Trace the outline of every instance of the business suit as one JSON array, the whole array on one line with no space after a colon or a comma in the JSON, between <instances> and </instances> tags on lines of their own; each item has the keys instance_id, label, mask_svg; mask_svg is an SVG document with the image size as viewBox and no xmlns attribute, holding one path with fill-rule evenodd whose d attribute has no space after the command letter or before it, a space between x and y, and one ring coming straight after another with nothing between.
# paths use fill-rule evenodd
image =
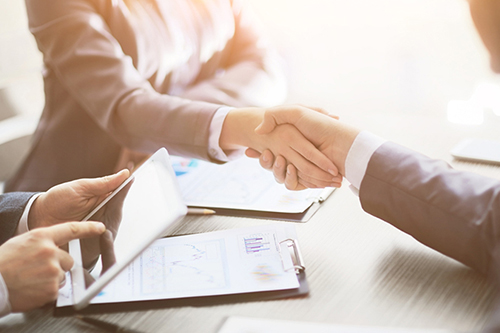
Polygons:
<instances>
[{"instance_id":1,"label":"business suit","mask_svg":"<svg viewBox=\"0 0 500 333\"><path fill-rule=\"evenodd\" d=\"M360 187L360 201L365 211L390 223L430 247L484 273L493 273L498 276L500 240L500 181L475 174L452 169L445 162L431 159L394 143L386 142L377 149L369 161L366 172Z\"/></svg>"},{"instance_id":2,"label":"business suit","mask_svg":"<svg viewBox=\"0 0 500 333\"><path fill-rule=\"evenodd\" d=\"M13 193L0 194L0 245L15 235L18 224L26 205L33 194L34 193L17 192Z\"/></svg>"},{"instance_id":3,"label":"business suit","mask_svg":"<svg viewBox=\"0 0 500 333\"><path fill-rule=\"evenodd\" d=\"M276 57L263 42L245 5L238 0L26 0L30 28L44 57L45 107L28 156L17 173L6 185L6 191L43 191L56 184L79 178L104 176L114 171L123 148L149 154L162 147L166 147L170 153L209 160L208 147L209 128L213 115L222 105L237 106L265 106L280 103L283 99L285 91L283 78L276 65Z\"/></svg>"}]
</instances>

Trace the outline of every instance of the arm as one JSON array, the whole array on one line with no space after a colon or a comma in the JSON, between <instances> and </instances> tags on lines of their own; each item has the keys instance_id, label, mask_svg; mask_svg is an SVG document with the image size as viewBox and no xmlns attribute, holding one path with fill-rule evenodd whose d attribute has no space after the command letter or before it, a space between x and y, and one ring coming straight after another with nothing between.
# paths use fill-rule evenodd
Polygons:
<instances>
[{"instance_id":1,"label":"arm","mask_svg":"<svg viewBox=\"0 0 500 333\"><path fill-rule=\"evenodd\" d=\"M162 94L156 91L141 71L141 59L133 59L124 52L125 44L113 36L120 33L113 31L100 13L111 11L119 16L109 1L62 0L49 1L41 0L28 0L28 12L31 30L35 36L40 49L44 54L44 61L50 70L70 93L93 119L120 144L134 151L151 152L163 146L176 153L208 159L208 142L210 122L219 105ZM231 112L231 116L226 119L221 136L221 148L241 146L242 142L233 140L234 136L226 134L227 130L251 132L261 119L255 122L255 116L263 113ZM230 67L238 68L239 64L247 64L252 63L253 67L264 66L257 61L257 52L250 52L251 46L241 47L240 63L234 59L229 61ZM336 170L333 164L323 157L316 165L316 170L323 178L332 179L327 170ZM315 167L297 153L294 157L284 154L298 165L297 159L302 159L304 169L310 170ZM246 140L244 144L259 150L263 149L263 141ZM234 77L245 82L245 73L236 70ZM238 43L251 44L256 41L238 37ZM161 25L166 24L152 13L150 19ZM261 69L256 76L264 75L266 71ZM249 87L260 86L251 80ZM242 30L245 24L241 23L236 30ZM167 42L163 40L156 40L160 45ZM266 90L265 85L255 92ZM281 154L280 150L272 149L274 153ZM137 24L148 24L140 19ZM252 95L253 88L249 88L248 94ZM300 134L293 137L300 141ZM237 31L238 35L246 35L241 31ZM178 62L185 59L172 59ZM107 20L117 19L121 19L113 17ZM325 171L319 172L318 167ZM228 86L234 85L229 81Z\"/></svg>"},{"instance_id":2,"label":"arm","mask_svg":"<svg viewBox=\"0 0 500 333\"><path fill-rule=\"evenodd\" d=\"M119 144L132 150L150 153L161 147L167 147L172 150L194 154L208 159L206 150L209 124L213 115L221 105L183 98L161 93L153 87L153 83L167 91L171 80L166 72L164 82L158 83L150 76L154 74L149 67L163 60L157 55L158 49L148 51L145 47L151 43L173 48L172 41L162 40L167 36L148 33L135 26L146 22L145 30L156 24L165 25L159 14L150 17L139 13L137 20L123 18L124 12L113 7L114 1L67 0L27 0L27 6L30 28L36 39L39 49L44 53L44 62L48 70L48 75L55 75L63 87L94 120L102 128ZM172 64L185 60L179 59L179 54L173 54ZM165 58L170 55L164 51ZM152 37L146 40L145 35Z\"/></svg>"},{"instance_id":3,"label":"arm","mask_svg":"<svg viewBox=\"0 0 500 333\"><path fill-rule=\"evenodd\" d=\"M90 114L92 118L118 142L131 150L151 153L164 146L175 151L195 154L207 159L207 141L210 121L223 102L234 106L251 105L267 105L282 101L284 94L282 75L273 62L274 57L267 47L261 48L260 36L254 32L252 26L245 17L246 10L233 8L235 30L233 39L222 48L224 61L217 54L207 59L198 59L199 64L182 59L170 34L162 31L156 38L154 30L147 39L141 35L145 33L135 25L144 25L143 29L148 29L148 25L167 25L158 13L137 14L137 20L120 17L123 13L115 8L109 1L67 0L44 1L27 0L27 5L30 28L44 57L44 62L75 100ZM183 74L172 71L183 61L189 76L201 66L199 77L193 87L174 87L175 79L169 77ZM159 56L170 57L171 67L167 73L152 73L146 66L160 62ZM156 43L164 53L154 56L158 50L148 53L141 48L143 44ZM210 38L204 35L192 36L193 32L186 28L185 37L189 45L197 38ZM151 75L167 74L162 83L155 83L155 78L146 79ZM159 88L169 91L173 87L181 97L159 92ZM221 13L218 18L223 28L230 19ZM216 77L222 61L227 66L223 75ZM215 36L211 44L220 41L221 36ZM165 52L164 48L173 48L172 54ZM196 21L198 17L193 14L191 20ZM193 59L199 55L194 50ZM199 22L197 29L203 29ZM117 22L124 25L116 27ZM159 63L159 70L164 71Z\"/></svg>"},{"instance_id":4,"label":"arm","mask_svg":"<svg viewBox=\"0 0 500 333\"><path fill-rule=\"evenodd\" d=\"M390 142L386 142L377 148L369 160L365 175L361 177L360 198L363 209L369 213L386 221L430 247L484 273L490 270L500 235L500 181L471 173L454 170L442 161L434 160ZM365 147L355 144L360 132L357 129L321 114L310 110L294 111L280 108L267 113L264 122L257 132L267 133L280 124L293 124L337 165L340 173L348 177L351 171L345 167L357 162L352 160L352 156L361 156ZM297 173L293 165L288 165L286 183L293 185L297 184Z\"/></svg>"},{"instance_id":5,"label":"arm","mask_svg":"<svg viewBox=\"0 0 500 333\"><path fill-rule=\"evenodd\" d=\"M360 198L363 210L390 223L430 247L484 273L488 272L491 267L493 253L500 237L500 181L471 173L454 170L442 161L434 160L388 141L380 147L371 158L360 188Z\"/></svg>"}]
</instances>

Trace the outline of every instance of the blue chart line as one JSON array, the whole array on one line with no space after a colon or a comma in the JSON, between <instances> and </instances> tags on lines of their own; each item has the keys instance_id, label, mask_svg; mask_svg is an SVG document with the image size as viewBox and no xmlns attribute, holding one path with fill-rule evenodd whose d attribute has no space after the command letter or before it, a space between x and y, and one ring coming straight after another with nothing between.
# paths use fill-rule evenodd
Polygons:
<instances>
[{"instance_id":1,"label":"blue chart line","mask_svg":"<svg viewBox=\"0 0 500 333\"><path fill-rule=\"evenodd\" d=\"M248 238L244 238L245 249L247 254L255 254L263 252L271 250L270 249L270 243L266 238L268 237L263 237L263 235L258 235L260 236L253 236Z\"/></svg>"}]
</instances>

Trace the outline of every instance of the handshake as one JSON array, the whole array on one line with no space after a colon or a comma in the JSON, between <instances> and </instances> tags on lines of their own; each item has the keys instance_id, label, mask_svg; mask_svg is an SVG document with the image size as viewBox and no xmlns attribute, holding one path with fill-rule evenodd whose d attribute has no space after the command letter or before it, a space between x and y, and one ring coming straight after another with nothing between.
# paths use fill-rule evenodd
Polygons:
<instances>
[{"instance_id":1,"label":"handshake","mask_svg":"<svg viewBox=\"0 0 500 333\"><path fill-rule=\"evenodd\" d=\"M359 131L355 128L339 121L337 116L329 115L325 110L298 105L293 105L264 109L237 109L230 112L228 119L232 112L245 112L249 110L256 113L260 112L263 120L254 130L256 138L243 145L249 147L246 151L246 155L253 158L259 158L262 167L272 171L278 183L284 183L289 190L301 190L307 188L340 187L342 179L345 174L345 161L350 148Z\"/></svg>"},{"instance_id":2,"label":"handshake","mask_svg":"<svg viewBox=\"0 0 500 333\"><path fill-rule=\"evenodd\" d=\"M94 179L82 179L58 185L39 195L28 210L26 229L31 231L23 233L6 241L0 248L0 274L8 291L9 304L3 310L0 302L0 316L11 311L26 311L40 306L57 297L59 287L65 284L65 274L73 265L73 259L60 246L73 239L88 238L82 244L95 244L96 240L112 237L113 228L96 222L66 222L80 220L99 203L103 200L130 175L127 169L113 175ZM248 147L246 151L247 156L260 159L261 166L273 171L277 182L285 184L288 189L295 190L322 187L340 187L342 179L345 174L345 160L351 146L359 131L339 121L337 117L329 115L324 110L296 105L264 109L254 108L234 109L229 112L223 125L228 127L222 131L220 142L222 148L226 149Z\"/></svg>"}]
</instances>

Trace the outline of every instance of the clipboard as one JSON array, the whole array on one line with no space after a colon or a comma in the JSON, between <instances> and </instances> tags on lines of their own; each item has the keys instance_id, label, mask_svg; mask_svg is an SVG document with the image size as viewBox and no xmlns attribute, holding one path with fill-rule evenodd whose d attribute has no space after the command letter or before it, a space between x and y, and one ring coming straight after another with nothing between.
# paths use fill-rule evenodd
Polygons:
<instances>
[{"instance_id":1,"label":"clipboard","mask_svg":"<svg viewBox=\"0 0 500 333\"><path fill-rule=\"evenodd\" d=\"M192 208L207 208L215 211L217 215L268 219L297 222L306 222L311 218L321 205L333 192L336 188L312 189L300 191L288 191L284 185L276 183L271 173L260 166L257 160L246 157L221 165L214 164L198 160L178 157L172 157L172 163L185 204Z\"/></svg>"},{"instance_id":2,"label":"clipboard","mask_svg":"<svg viewBox=\"0 0 500 333\"><path fill-rule=\"evenodd\" d=\"M296 213L287 213L266 211L252 210L234 209L211 207L207 207L189 206L189 208L207 208L215 210L215 215L226 216L253 218L265 219L296 222L307 222L318 210L323 202L325 202L334 191L336 188L327 188L305 211Z\"/></svg>"},{"instance_id":3,"label":"clipboard","mask_svg":"<svg viewBox=\"0 0 500 333\"><path fill-rule=\"evenodd\" d=\"M95 314L117 312L145 310L174 307L189 306L194 306L198 307L222 304L236 303L267 300L294 297L304 297L308 295L309 291L309 287L306 279L305 266L300 249L299 244L296 238L287 238L278 242L280 246L279 256L283 265L283 269L296 276L298 283L297 287L288 289L238 293L207 296L197 296L180 298L164 299L155 299L135 301L115 302L91 304L82 310L78 311L71 305L65 306L54 307L53 316L58 317L70 316L77 314ZM258 227L234 229L234 231L243 231L246 233L258 232L265 229L261 226ZM289 252L291 261L283 260L289 256L282 255ZM197 235L188 235L188 237Z\"/></svg>"},{"instance_id":4,"label":"clipboard","mask_svg":"<svg viewBox=\"0 0 500 333\"><path fill-rule=\"evenodd\" d=\"M120 303L93 304L80 311L76 311L73 307L54 307L53 313L54 317L65 317L80 314L84 315L110 313L133 311L139 311L189 306L198 307L227 304L262 301L296 297L306 297L309 293L309 287L306 278L305 272L300 272L299 277L300 287L296 289L279 291L275 291L241 294L236 294L216 296L196 297L181 299L143 301Z\"/></svg>"}]
</instances>

